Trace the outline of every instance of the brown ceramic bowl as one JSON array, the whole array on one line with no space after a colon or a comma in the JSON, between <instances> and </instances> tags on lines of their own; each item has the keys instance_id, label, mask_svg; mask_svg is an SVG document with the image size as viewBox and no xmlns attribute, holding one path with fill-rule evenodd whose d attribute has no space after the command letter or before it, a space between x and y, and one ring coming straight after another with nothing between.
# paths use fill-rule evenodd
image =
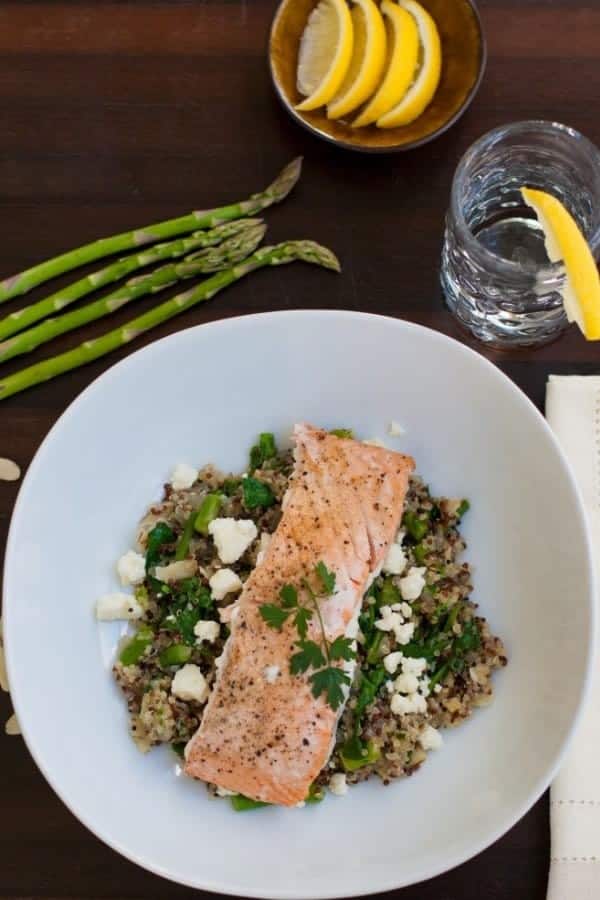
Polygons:
<instances>
[{"instance_id":1,"label":"brown ceramic bowl","mask_svg":"<svg viewBox=\"0 0 600 900\"><path fill-rule=\"evenodd\" d=\"M294 119L314 134L341 147L366 152L390 152L410 149L426 143L447 130L464 112L477 92L484 72L487 56L485 39L475 0L419 0L436 20L442 43L442 72L440 84L432 102L419 119L409 125L392 129L380 129L375 126L354 129L340 121L328 120L324 109L308 112L298 112L294 107L303 99L296 88L296 73L300 40L310 13L319 0L282 0L272 24L269 51L271 75L276 90L284 106Z\"/></svg>"}]
</instances>

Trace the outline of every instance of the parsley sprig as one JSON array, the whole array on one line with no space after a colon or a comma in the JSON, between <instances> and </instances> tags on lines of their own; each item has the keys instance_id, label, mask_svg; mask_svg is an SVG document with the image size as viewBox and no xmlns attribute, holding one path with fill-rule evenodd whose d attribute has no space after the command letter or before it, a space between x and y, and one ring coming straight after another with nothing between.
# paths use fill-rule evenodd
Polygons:
<instances>
[{"instance_id":1,"label":"parsley sprig","mask_svg":"<svg viewBox=\"0 0 600 900\"><path fill-rule=\"evenodd\" d=\"M280 591L278 604L265 604L260 607L260 614L269 627L280 630L290 618L297 631L299 640L294 643L298 650L290 659L290 672L294 675L304 674L312 669L308 679L315 699L324 694L328 703L335 712L344 700L344 687L352 683L347 673L334 663L353 660L356 656L349 638L339 636L330 642L327 638L320 605L320 597L330 597L335 593L336 575L328 569L324 562L320 561L314 568L314 577L318 583L317 590L306 577L301 580L301 590L290 584L285 584ZM308 627L316 613L322 638L319 643L308 638Z\"/></svg>"}]
</instances>

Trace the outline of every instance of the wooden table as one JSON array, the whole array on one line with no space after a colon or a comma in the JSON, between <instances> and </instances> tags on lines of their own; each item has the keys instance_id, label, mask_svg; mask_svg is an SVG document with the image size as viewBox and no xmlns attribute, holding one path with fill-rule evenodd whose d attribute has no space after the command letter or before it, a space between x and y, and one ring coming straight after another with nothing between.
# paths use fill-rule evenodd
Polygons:
<instances>
[{"instance_id":1,"label":"wooden table","mask_svg":"<svg viewBox=\"0 0 600 900\"><path fill-rule=\"evenodd\" d=\"M572 125L600 144L599 95L600 6L596 0L480 0L491 59L481 92L463 120L435 143L407 155L372 158L337 151L312 138L288 119L272 93L265 61L266 34L277 0L120 0L46 0L3 0L0 9L0 207L1 218L0 271L3 276L86 240L221 201L237 199L267 183L281 165L297 154L305 155L305 175L295 195L268 215L271 238L310 236L335 248L344 263L344 275L330 279L307 267L260 273L212 302L153 332L150 341L181 328L217 318L276 309L333 307L366 310L410 319L464 340L442 303L438 283L438 262L451 176L461 154L482 132L507 121L529 118L555 119ZM111 898L190 898L199 894L162 881L118 856L85 830L55 796L37 770L19 738L0 737L0 769L3 773L0 827L0 898ZM547 796L509 834L473 861L438 879L393 894L403 900L539 900L545 896L549 849ZM0 408L1 454L12 456L25 469L51 425L86 385L119 358L118 354L5 402ZM599 346L585 343L574 328L557 343L536 352L487 353L541 408L547 374L598 372ZM0 483L0 528L4 539L18 486ZM1 695L0 720L7 718L10 704ZM103 322L85 330L88 337L107 329ZM53 344L59 351L73 343L68 336Z\"/></svg>"}]
</instances>

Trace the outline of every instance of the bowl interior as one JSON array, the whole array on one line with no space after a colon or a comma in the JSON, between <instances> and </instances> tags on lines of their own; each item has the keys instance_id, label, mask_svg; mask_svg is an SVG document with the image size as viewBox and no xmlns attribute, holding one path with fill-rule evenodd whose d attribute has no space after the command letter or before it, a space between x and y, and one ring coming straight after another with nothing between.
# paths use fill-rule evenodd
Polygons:
<instances>
[{"instance_id":1,"label":"bowl interior","mask_svg":"<svg viewBox=\"0 0 600 900\"><path fill-rule=\"evenodd\" d=\"M478 16L470 0L420 0L437 22L441 38L443 59L440 85L432 102L419 119L407 126L393 129L380 129L374 126L354 130L345 122L328 120L324 109L308 112L298 112L294 107L303 99L296 87L296 74L300 40L310 13L317 4L317 0L283 0L274 19L270 41L270 63L274 85L283 103L295 119L320 136L350 148L375 151L409 148L430 139L450 125L466 107L476 91L485 62L484 40Z\"/></svg>"},{"instance_id":2,"label":"bowl interior","mask_svg":"<svg viewBox=\"0 0 600 900\"><path fill-rule=\"evenodd\" d=\"M4 616L8 669L16 710L31 752L55 790L80 819L107 843L150 870L198 888L247 896L326 898L385 891L432 876L480 851L515 822L545 788L556 767L574 723L586 683L593 626L589 553L580 503L566 465L545 423L527 399L493 366L465 347L426 329L382 317L340 312L290 312L231 319L176 334L125 359L84 392L57 423L31 465L16 505L6 553ZM260 430L273 430L283 442L295 421L306 420L328 427L353 427L360 436L386 438L386 422L399 420L407 433L387 443L415 456L419 470L435 491L472 500L466 523L467 557L474 565L475 598L508 649L509 666L495 677L496 700L454 732L446 733L445 744L414 777L386 788L371 782L305 810L266 809L243 815L208 797L202 785L182 778L170 751L139 755L127 733L125 704L111 678L110 669L121 626L96 623L92 609L99 594L117 589L114 562L133 542L137 521L177 462L215 463L234 472L246 464L247 450Z\"/></svg>"}]
</instances>

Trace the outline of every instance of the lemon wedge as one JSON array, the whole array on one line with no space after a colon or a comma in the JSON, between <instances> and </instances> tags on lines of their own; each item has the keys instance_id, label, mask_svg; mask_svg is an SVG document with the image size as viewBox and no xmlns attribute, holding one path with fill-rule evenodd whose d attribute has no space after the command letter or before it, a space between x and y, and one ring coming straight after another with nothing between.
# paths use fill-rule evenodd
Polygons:
<instances>
[{"instance_id":1,"label":"lemon wedge","mask_svg":"<svg viewBox=\"0 0 600 900\"><path fill-rule=\"evenodd\" d=\"M309 111L325 105L331 101L338 91L347 73L351 61L353 49L353 26L350 12L344 0L321 0L310 15L301 39L297 75L297 86L301 94L307 98L295 107L300 111Z\"/></svg>"},{"instance_id":2,"label":"lemon wedge","mask_svg":"<svg viewBox=\"0 0 600 900\"><path fill-rule=\"evenodd\" d=\"M382 81L375 95L352 124L353 127L362 127L374 122L396 105L408 89L412 81L417 67L419 48L419 35L415 20L408 12L389 0L385 0L381 5L381 11L386 18L387 30L387 64Z\"/></svg>"},{"instance_id":3,"label":"lemon wedge","mask_svg":"<svg viewBox=\"0 0 600 900\"><path fill-rule=\"evenodd\" d=\"M339 91L328 107L327 114L329 119L339 119L354 110L368 99L374 92L380 81L386 58L386 35L385 26L380 12L373 0L355 0L351 13L354 36L353 53L348 71Z\"/></svg>"},{"instance_id":4,"label":"lemon wedge","mask_svg":"<svg viewBox=\"0 0 600 900\"><path fill-rule=\"evenodd\" d=\"M412 16L416 22L422 49L422 63L416 78L399 103L377 119L377 126L381 128L390 128L408 125L419 117L431 102L438 87L441 75L442 56L440 36L434 18L415 0L398 0L400 6Z\"/></svg>"},{"instance_id":5,"label":"lemon wedge","mask_svg":"<svg viewBox=\"0 0 600 900\"><path fill-rule=\"evenodd\" d=\"M551 262L563 261L566 273L565 286L562 293L565 311L570 322L575 321L588 340L600 340L600 277L597 266L587 241L573 217L558 199L543 191L523 187L520 192L526 204L535 211L544 233L546 249Z\"/></svg>"}]
</instances>

